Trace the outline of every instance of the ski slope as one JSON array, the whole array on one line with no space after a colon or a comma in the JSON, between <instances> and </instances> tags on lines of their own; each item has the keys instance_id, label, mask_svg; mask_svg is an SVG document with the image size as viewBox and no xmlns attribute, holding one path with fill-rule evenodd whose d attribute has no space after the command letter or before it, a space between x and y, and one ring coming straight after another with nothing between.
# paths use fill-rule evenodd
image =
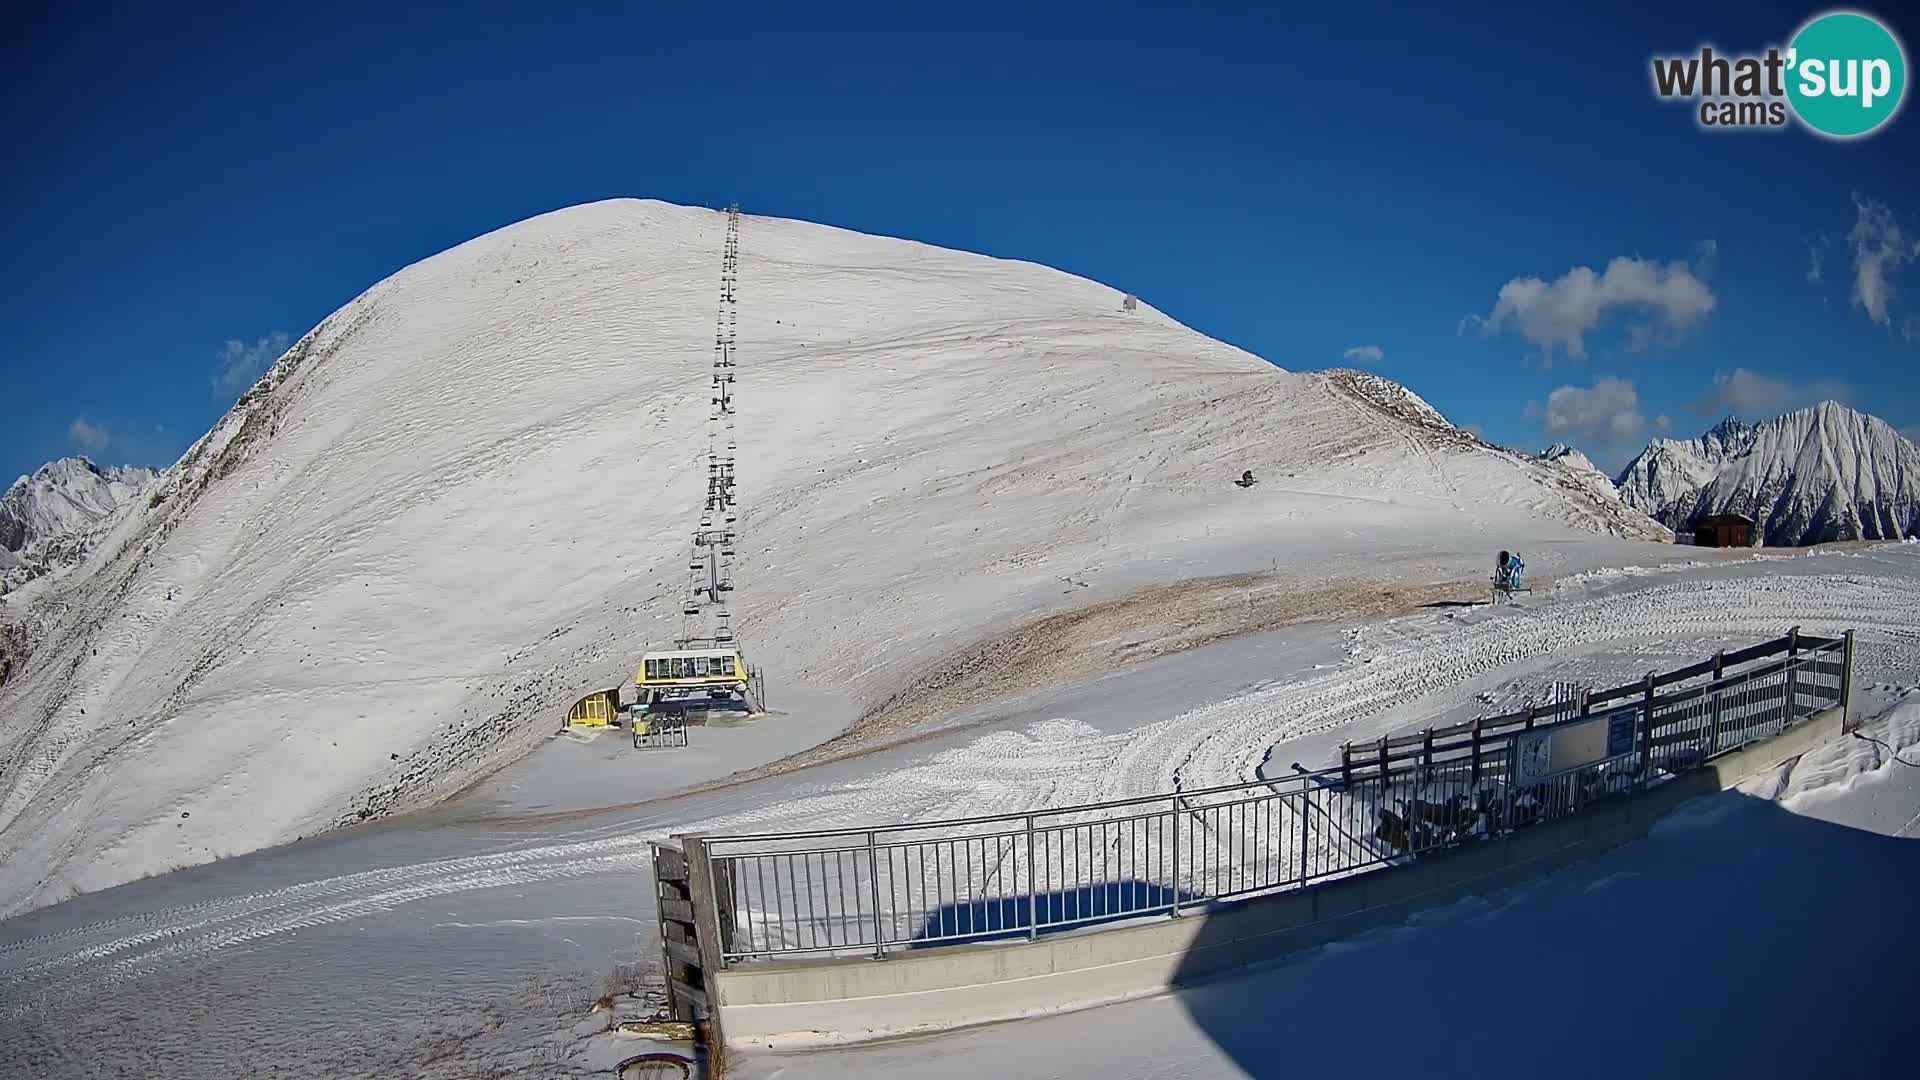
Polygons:
<instances>
[{"instance_id":1,"label":"ski slope","mask_svg":"<svg viewBox=\"0 0 1920 1080\"><path fill-rule=\"evenodd\" d=\"M1864 716L1893 712L1869 729L1911 758L1920 757L1920 544L1745 560L1729 565L1589 576L1499 611L1442 609L1341 628L1295 628L1306 640L1299 656L1228 640L1061 691L977 729L824 767L587 816L524 818L488 812L373 825L77 898L0 924L0 1058L45 1063L38 1076L85 1076L138 1064L154 1077L240 1074L264 1052L297 1052L315 1074L552 1077L597 1075L584 1068L505 1068L530 1046L577 1022L524 995L531 980L591 987L613 960L657 956L647 851L650 838L686 831L814 824L823 827L1029 808L1085 798L1165 790L1169 776L1237 778L1268 765L1325 764L1338 740L1426 723L1574 678L1605 686L1801 624L1811 634L1858 628L1856 695ZM1878 800L1894 831L1920 811L1914 790L1881 784L1888 759L1868 743L1846 742L1824 748L1795 767L1795 790ZM799 1077L836 1069L883 1071L886 1050L778 1062ZM1200 1037L1184 1019L1161 1014L1122 1023L1188 1052ZM1647 873L1661 903L1729 905L1738 897L1668 887ZM570 788L590 765L574 755L575 769L547 777L530 761L503 777ZM1700 859L1745 850L1746 832L1720 844L1709 830ZM1193 686L1249 682L1195 706ZM446 1026L464 1033L456 1054L425 1036ZM1104 1010L1038 1033L1097 1029ZM987 1061L959 1043L919 1043L955 1047L956 1060ZM1191 1075L1233 1075L1230 1062ZM1427 970L1424 952L1399 971Z\"/></svg>"},{"instance_id":2,"label":"ski slope","mask_svg":"<svg viewBox=\"0 0 1920 1080\"><path fill-rule=\"evenodd\" d=\"M24 616L29 653L0 691L0 914L439 800L539 742L578 694L629 678L637 655L675 631L686 538L703 496L702 454L724 215L654 202L614 201L559 211L473 240L382 280L303 337L241 402L96 541L93 555ZM1409 551L1484 559L1496 548L1608 534L1658 540L1665 530L1544 463L1479 444L1397 389L1287 372L1150 310L1121 311L1121 291L1049 269L792 221L747 217L741 229L738 404L743 512L735 628L777 684L841 692L860 711L893 698L944 657L1034 614L1208 575L1285 570L1304 580L1395 577ZM1248 491L1227 482L1249 468L1261 481Z\"/></svg>"}]
</instances>

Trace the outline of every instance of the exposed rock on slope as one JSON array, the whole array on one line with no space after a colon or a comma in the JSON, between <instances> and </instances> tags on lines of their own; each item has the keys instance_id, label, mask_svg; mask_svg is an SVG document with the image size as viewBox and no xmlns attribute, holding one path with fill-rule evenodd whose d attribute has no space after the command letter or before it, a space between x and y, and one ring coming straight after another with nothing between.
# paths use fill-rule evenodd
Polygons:
<instances>
[{"instance_id":1,"label":"exposed rock on slope","mask_svg":"<svg viewBox=\"0 0 1920 1080\"><path fill-rule=\"evenodd\" d=\"M1578 523L1581 527L1626 538L1670 542L1673 532L1621 500L1610 480L1590 467L1582 470L1564 456L1532 456L1489 444L1452 424L1436 409L1410 389L1375 374L1351 369L1333 369L1323 374L1336 389L1402 422L1408 432L1419 433L1412 446L1426 449L1428 463L1435 462L1432 448L1443 448L1449 458L1465 456L1485 462L1494 460L1530 478L1534 483L1509 494L1537 513ZM1488 498L1493 492L1485 487L1471 493L1471 497ZM1543 492L1553 492L1555 497L1545 502L1536 501ZM1569 450L1570 454L1584 462L1584 455Z\"/></svg>"}]
</instances>

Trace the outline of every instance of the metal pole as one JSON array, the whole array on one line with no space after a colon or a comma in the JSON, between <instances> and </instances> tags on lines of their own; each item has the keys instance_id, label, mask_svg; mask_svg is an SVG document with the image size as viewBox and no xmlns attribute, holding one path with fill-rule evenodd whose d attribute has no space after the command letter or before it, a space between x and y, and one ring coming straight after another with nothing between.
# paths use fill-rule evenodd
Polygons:
<instances>
[{"instance_id":1,"label":"metal pole","mask_svg":"<svg viewBox=\"0 0 1920 1080\"><path fill-rule=\"evenodd\" d=\"M877 866L877 852L874 833L869 831L866 836L870 881L870 895L875 936L875 960L884 959L885 951L879 900L879 884Z\"/></svg>"},{"instance_id":2,"label":"metal pole","mask_svg":"<svg viewBox=\"0 0 1920 1080\"><path fill-rule=\"evenodd\" d=\"M1788 659L1785 674L1785 705L1782 723L1783 728L1791 725L1794 721L1797 702L1798 643L1799 626L1791 627L1787 636L1788 645L1787 649Z\"/></svg>"},{"instance_id":3,"label":"metal pole","mask_svg":"<svg viewBox=\"0 0 1920 1080\"><path fill-rule=\"evenodd\" d=\"M1719 752L1722 714L1722 688L1721 684L1724 670L1724 649L1715 653L1712 680L1709 690L1710 708L1710 719L1708 749L1707 756L1711 757Z\"/></svg>"},{"instance_id":4,"label":"metal pole","mask_svg":"<svg viewBox=\"0 0 1920 1080\"><path fill-rule=\"evenodd\" d=\"M1850 707L1851 701L1851 691L1854 661L1855 630L1849 629L1844 632L1842 654L1843 652L1840 698L1842 709L1842 732L1850 732L1853 727L1853 718Z\"/></svg>"},{"instance_id":5,"label":"metal pole","mask_svg":"<svg viewBox=\"0 0 1920 1080\"><path fill-rule=\"evenodd\" d=\"M1025 820L1028 877L1028 901L1029 940L1037 939L1038 927L1037 892L1037 864L1035 860L1034 816L1029 814Z\"/></svg>"},{"instance_id":6,"label":"metal pole","mask_svg":"<svg viewBox=\"0 0 1920 1080\"><path fill-rule=\"evenodd\" d=\"M1517 775L1515 748L1517 744L1517 737L1510 737L1507 741L1506 753L1507 771L1505 781L1502 785L1503 807L1501 826L1503 831L1510 833L1514 831L1512 796Z\"/></svg>"},{"instance_id":7,"label":"metal pole","mask_svg":"<svg viewBox=\"0 0 1920 1080\"><path fill-rule=\"evenodd\" d=\"M1181 913L1181 903L1180 822L1183 815L1180 808L1179 794L1175 792L1171 797L1172 807L1172 870L1171 874L1172 890L1172 916L1179 917Z\"/></svg>"},{"instance_id":8,"label":"metal pole","mask_svg":"<svg viewBox=\"0 0 1920 1080\"><path fill-rule=\"evenodd\" d=\"M1650 773L1652 756L1652 734L1654 721L1655 687L1656 673L1651 671L1646 674L1644 685L1642 715L1640 776L1643 782Z\"/></svg>"},{"instance_id":9,"label":"metal pole","mask_svg":"<svg viewBox=\"0 0 1920 1080\"><path fill-rule=\"evenodd\" d=\"M1310 793L1303 789L1300 793L1301 809L1295 812L1301 836L1301 861L1297 877L1303 884L1307 877L1310 858L1309 848L1310 840L1310 825L1307 813L1312 807Z\"/></svg>"}]
</instances>

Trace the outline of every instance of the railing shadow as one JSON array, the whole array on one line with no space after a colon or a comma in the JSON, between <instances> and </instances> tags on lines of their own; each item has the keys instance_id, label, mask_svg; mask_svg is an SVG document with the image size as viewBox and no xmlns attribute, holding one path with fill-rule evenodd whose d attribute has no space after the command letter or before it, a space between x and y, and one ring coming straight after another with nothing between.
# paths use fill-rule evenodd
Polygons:
<instances>
[{"instance_id":1,"label":"railing shadow","mask_svg":"<svg viewBox=\"0 0 1920 1080\"><path fill-rule=\"evenodd\" d=\"M1207 920L1179 968L1174 998L1199 1030L1247 1075L1502 1076L1912 1076L1915 1066L1904 1035L1920 1012L1920 985L1906 947L1920 895L1920 838L1897 838L1788 811L1774 803L1728 791L1696 800L1658 823L1650 836L1522 886L1464 900L1294 955L1258 972L1221 975L1220 949L1237 947L1224 920Z\"/></svg>"}]
</instances>

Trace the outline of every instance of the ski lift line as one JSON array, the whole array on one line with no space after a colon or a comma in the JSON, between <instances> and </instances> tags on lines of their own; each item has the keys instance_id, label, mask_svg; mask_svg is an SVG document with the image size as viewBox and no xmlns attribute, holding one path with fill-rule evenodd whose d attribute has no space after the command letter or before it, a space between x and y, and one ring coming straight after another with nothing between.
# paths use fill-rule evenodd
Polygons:
<instances>
[{"instance_id":1,"label":"ski lift line","mask_svg":"<svg viewBox=\"0 0 1920 1080\"><path fill-rule=\"evenodd\" d=\"M728 432L727 449L734 452L732 388L736 380L733 350L736 344L739 232L738 206L729 207L724 239L720 296L716 311L716 336L712 368L708 440L709 463L707 493L698 531L694 533L686 608L688 619L683 640L731 640L730 613L720 606L721 594L733 592L733 554L736 545L733 530L713 528L716 516L729 525L736 520L735 463L731 453L723 457L717 449L722 431ZM714 634L699 635L701 614L710 614Z\"/></svg>"}]
</instances>

